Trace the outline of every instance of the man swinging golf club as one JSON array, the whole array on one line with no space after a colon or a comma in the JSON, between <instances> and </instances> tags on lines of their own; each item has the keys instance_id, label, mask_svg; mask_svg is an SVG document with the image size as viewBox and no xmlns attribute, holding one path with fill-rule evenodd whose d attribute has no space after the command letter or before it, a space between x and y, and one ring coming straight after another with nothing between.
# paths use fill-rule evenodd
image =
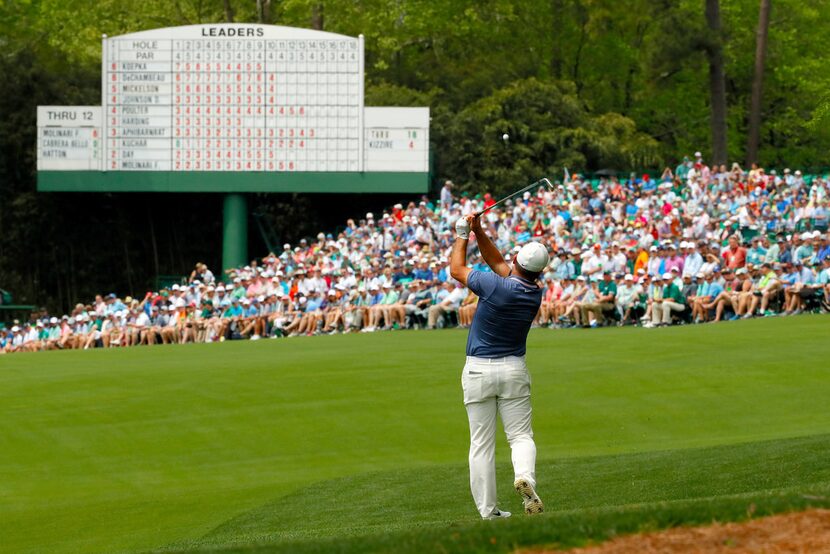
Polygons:
<instances>
[{"instance_id":1,"label":"man swinging golf club","mask_svg":"<svg viewBox=\"0 0 830 554\"><path fill-rule=\"evenodd\" d=\"M478 213L459 219L455 225L457 237L451 255L451 275L479 297L478 306L469 333L466 350L467 357L462 376L463 398L469 421L471 442L469 456L471 490L478 511L484 520L511 516L497 507L495 460L495 439L497 411L501 418L512 453L512 462L515 476L514 487L521 496L526 514L542 513L544 507L535 490L535 465L536 451L531 425L530 379L525 361L526 337L542 300L543 290L537 283L537 278L550 261L548 251L541 243L531 242L521 248L510 267L482 229ZM482 257L493 273L472 270L466 266L466 254L470 231L475 234Z\"/></svg>"}]
</instances>

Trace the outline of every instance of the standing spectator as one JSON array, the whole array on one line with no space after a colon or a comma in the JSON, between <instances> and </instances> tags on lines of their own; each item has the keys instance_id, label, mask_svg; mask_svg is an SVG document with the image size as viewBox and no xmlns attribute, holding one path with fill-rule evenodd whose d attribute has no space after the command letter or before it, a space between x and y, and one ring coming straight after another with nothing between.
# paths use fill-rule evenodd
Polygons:
<instances>
[{"instance_id":1,"label":"standing spectator","mask_svg":"<svg viewBox=\"0 0 830 554\"><path fill-rule=\"evenodd\" d=\"M745 248L740 245L737 235L729 235L728 242L728 248L723 252L722 256L728 269L735 270L742 267L746 264L746 259L747 253Z\"/></svg>"},{"instance_id":2,"label":"standing spectator","mask_svg":"<svg viewBox=\"0 0 830 554\"><path fill-rule=\"evenodd\" d=\"M452 190L453 184L451 180L446 180L442 189L441 190L440 200L441 204L441 208L443 212L448 212L451 208L453 200Z\"/></svg>"}]
</instances>

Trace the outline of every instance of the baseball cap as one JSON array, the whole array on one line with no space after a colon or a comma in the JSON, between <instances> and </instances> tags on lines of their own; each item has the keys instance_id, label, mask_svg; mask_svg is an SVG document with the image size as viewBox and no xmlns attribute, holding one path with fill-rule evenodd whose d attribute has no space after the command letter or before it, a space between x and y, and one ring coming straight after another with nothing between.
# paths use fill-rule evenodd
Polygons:
<instances>
[{"instance_id":1,"label":"baseball cap","mask_svg":"<svg viewBox=\"0 0 830 554\"><path fill-rule=\"evenodd\" d=\"M672 274L668 272L667 272L662 275L662 279L665 280L672 280Z\"/></svg>"},{"instance_id":2,"label":"baseball cap","mask_svg":"<svg viewBox=\"0 0 830 554\"><path fill-rule=\"evenodd\" d=\"M528 271L536 273L540 272L549 264L549 254L546 247L537 242L529 242L522 247L516 256L516 261L520 267Z\"/></svg>"}]
</instances>

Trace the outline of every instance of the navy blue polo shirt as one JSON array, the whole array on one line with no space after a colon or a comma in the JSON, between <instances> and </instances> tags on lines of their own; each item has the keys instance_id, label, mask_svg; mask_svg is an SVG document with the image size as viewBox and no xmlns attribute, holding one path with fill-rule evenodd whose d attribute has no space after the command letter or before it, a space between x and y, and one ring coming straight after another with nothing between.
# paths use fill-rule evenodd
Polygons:
<instances>
[{"instance_id":1,"label":"navy blue polo shirt","mask_svg":"<svg viewBox=\"0 0 830 554\"><path fill-rule=\"evenodd\" d=\"M543 289L534 283L515 275L504 278L492 272L472 271L467 276L467 287L479 297L477 309L469 332L466 351L466 355L484 358L500 358L508 356L524 356L526 351L526 338L532 323L539 309L543 295Z\"/></svg>"}]
</instances>

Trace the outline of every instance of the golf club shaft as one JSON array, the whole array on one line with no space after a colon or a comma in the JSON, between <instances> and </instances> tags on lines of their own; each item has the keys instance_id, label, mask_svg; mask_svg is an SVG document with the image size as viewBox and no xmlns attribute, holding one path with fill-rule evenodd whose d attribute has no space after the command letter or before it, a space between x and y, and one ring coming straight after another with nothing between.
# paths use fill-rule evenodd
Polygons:
<instances>
[{"instance_id":1,"label":"golf club shaft","mask_svg":"<svg viewBox=\"0 0 830 554\"><path fill-rule=\"evenodd\" d=\"M553 186L547 178L543 178L507 196L502 198L492 205L480 211L477 215L480 216L490 210L496 207L510 199L514 197L541 185L546 185L548 188L553 189Z\"/></svg>"}]
</instances>

